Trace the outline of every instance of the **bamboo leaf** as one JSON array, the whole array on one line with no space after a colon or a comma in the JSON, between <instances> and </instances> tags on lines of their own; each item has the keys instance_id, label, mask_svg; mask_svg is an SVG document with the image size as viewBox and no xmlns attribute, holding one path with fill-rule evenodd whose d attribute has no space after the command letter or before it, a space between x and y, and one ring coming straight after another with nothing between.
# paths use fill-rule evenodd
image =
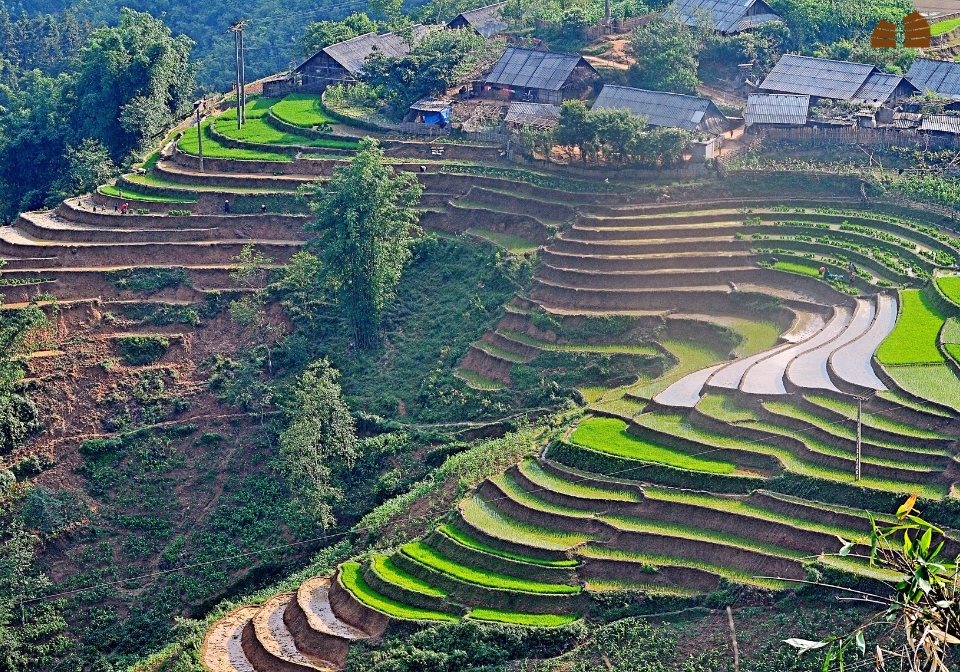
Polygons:
<instances>
[{"instance_id":1,"label":"bamboo leaf","mask_svg":"<svg viewBox=\"0 0 960 672\"><path fill-rule=\"evenodd\" d=\"M918 496L917 494L912 494L905 502L904 504L900 506L897 512L897 518L902 521L912 510L917 500Z\"/></svg>"},{"instance_id":2,"label":"bamboo leaf","mask_svg":"<svg viewBox=\"0 0 960 672\"><path fill-rule=\"evenodd\" d=\"M865 653L865 639L862 630L857 630L855 638L855 643L861 654Z\"/></svg>"},{"instance_id":3,"label":"bamboo leaf","mask_svg":"<svg viewBox=\"0 0 960 672\"><path fill-rule=\"evenodd\" d=\"M800 649L799 653L804 653L808 651L820 649L828 645L828 642L807 640L800 638L790 638L783 641L787 644L796 648Z\"/></svg>"}]
</instances>

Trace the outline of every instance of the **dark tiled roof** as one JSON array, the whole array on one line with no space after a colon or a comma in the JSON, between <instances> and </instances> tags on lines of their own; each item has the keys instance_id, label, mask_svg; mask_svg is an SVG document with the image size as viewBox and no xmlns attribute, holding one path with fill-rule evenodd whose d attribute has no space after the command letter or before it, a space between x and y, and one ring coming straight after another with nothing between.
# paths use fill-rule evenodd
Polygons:
<instances>
[{"instance_id":1,"label":"dark tiled roof","mask_svg":"<svg viewBox=\"0 0 960 672\"><path fill-rule=\"evenodd\" d=\"M605 84L592 109L629 109L631 113L645 116L649 125L680 128L688 131L705 130L715 125L719 127L723 125L723 115L709 99L678 94L632 88Z\"/></svg>"},{"instance_id":2,"label":"dark tiled roof","mask_svg":"<svg viewBox=\"0 0 960 672\"><path fill-rule=\"evenodd\" d=\"M891 97L895 90L902 82L906 81L904 77L897 75L888 74L879 72L875 72L869 75L861 89L857 92L852 100L854 102L864 102L879 105L887 101ZM913 85L907 82L912 87Z\"/></svg>"},{"instance_id":3,"label":"dark tiled roof","mask_svg":"<svg viewBox=\"0 0 960 672\"><path fill-rule=\"evenodd\" d=\"M922 58L916 60L911 66L906 76L913 84L922 90L926 89L956 100L960 100L960 63L953 61L942 61Z\"/></svg>"},{"instance_id":4,"label":"dark tiled roof","mask_svg":"<svg viewBox=\"0 0 960 672\"><path fill-rule=\"evenodd\" d=\"M526 88L556 91L562 88L568 78L583 58L578 54L539 51L516 48L508 48L487 77L485 84L514 88Z\"/></svg>"},{"instance_id":5,"label":"dark tiled roof","mask_svg":"<svg viewBox=\"0 0 960 672\"><path fill-rule=\"evenodd\" d=\"M507 27L507 22L503 19L501 11L505 4L504 2L495 4L463 12L452 20L446 25L450 26L461 18L476 30L481 35L486 38L492 37Z\"/></svg>"},{"instance_id":6,"label":"dark tiled roof","mask_svg":"<svg viewBox=\"0 0 960 672\"><path fill-rule=\"evenodd\" d=\"M409 53L409 44L402 36L394 33L379 34L371 32L342 42L325 47L322 51L346 69L350 74L355 74L360 71L367 57L376 49L389 57L398 57ZM421 37L430 29L425 26L417 24L410 29L414 40Z\"/></svg>"},{"instance_id":7,"label":"dark tiled roof","mask_svg":"<svg viewBox=\"0 0 960 672\"><path fill-rule=\"evenodd\" d=\"M676 9L682 19L687 25L694 26L698 23L698 14L702 12L709 12L717 31L724 33L733 33L768 21L781 19L761 0L677 0ZM747 16L747 12L759 2L759 10L754 16Z\"/></svg>"},{"instance_id":8,"label":"dark tiled roof","mask_svg":"<svg viewBox=\"0 0 960 672\"><path fill-rule=\"evenodd\" d=\"M806 124L809 107L809 96L789 94L753 94L748 97L747 106L744 115L746 125L757 124L783 124L802 125Z\"/></svg>"},{"instance_id":9,"label":"dark tiled roof","mask_svg":"<svg viewBox=\"0 0 960 672\"><path fill-rule=\"evenodd\" d=\"M877 71L872 65L785 54L758 88L767 91L808 95L840 100L851 100L864 85L870 75Z\"/></svg>"}]
</instances>

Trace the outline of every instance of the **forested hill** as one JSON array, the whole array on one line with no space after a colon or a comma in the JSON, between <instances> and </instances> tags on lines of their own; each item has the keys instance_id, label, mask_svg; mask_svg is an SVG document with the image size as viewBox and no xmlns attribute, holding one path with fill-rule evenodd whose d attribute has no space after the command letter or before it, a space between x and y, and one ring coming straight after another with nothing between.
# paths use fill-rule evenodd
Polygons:
<instances>
[{"instance_id":1,"label":"forested hill","mask_svg":"<svg viewBox=\"0 0 960 672\"><path fill-rule=\"evenodd\" d=\"M241 19L251 20L251 24L245 35L248 81L288 68L290 61L299 58L295 41L310 22L328 19L340 19L354 11L363 11L367 6L365 0L346 1L342 0L266 0L250 3L240 3L229 0L25 0L21 3L8 5L10 14L15 18L23 11L32 16L40 14L57 14L69 9L81 20L91 21L97 25L115 25L121 7L128 7L161 18L174 34L186 34L197 44L192 55L201 61L196 81L203 87L224 90L232 84L235 53L232 34L223 32L234 22Z\"/></svg>"}]
</instances>

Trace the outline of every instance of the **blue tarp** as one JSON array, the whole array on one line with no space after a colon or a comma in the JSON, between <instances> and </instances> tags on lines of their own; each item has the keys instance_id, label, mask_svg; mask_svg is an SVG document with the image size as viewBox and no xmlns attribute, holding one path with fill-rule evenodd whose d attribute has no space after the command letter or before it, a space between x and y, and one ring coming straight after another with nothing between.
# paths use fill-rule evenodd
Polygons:
<instances>
[{"instance_id":1,"label":"blue tarp","mask_svg":"<svg viewBox=\"0 0 960 672\"><path fill-rule=\"evenodd\" d=\"M423 114L424 123L427 124L444 125L448 123L451 111L451 108L448 107L439 112L427 112Z\"/></svg>"}]
</instances>

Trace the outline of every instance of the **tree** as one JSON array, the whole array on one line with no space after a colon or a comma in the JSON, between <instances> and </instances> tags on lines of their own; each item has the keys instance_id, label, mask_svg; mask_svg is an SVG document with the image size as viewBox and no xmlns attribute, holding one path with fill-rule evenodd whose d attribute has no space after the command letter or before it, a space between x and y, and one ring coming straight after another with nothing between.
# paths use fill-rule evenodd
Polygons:
<instances>
[{"instance_id":1,"label":"tree","mask_svg":"<svg viewBox=\"0 0 960 672\"><path fill-rule=\"evenodd\" d=\"M335 469L348 469L352 467L357 455L357 440L354 420L342 397L338 373L325 358L312 363L298 379L293 400L287 411L290 424L280 437L280 458L283 470L306 509L312 513L325 530L336 522L331 504L344 495L331 481Z\"/></svg>"},{"instance_id":2,"label":"tree","mask_svg":"<svg viewBox=\"0 0 960 672\"><path fill-rule=\"evenodd\" d=\"M266 296L270 269L273 259L258 252L252 243L243 247L239 255L234 257L230 272L231 279L248 292L230 303L230 315L246 335L249 347L248 352L255 350L263 352L269 370L272 374L272 363L271 346L282 330L272 324L266 312Z\"/></svg>"},{"instance_id":3,"label":"tree","mask_svg":"<svg viewBox=\"0 0 960 672\"><path fill-rule=\"evenodd\" d=\"M305 57L311 56L320 50L327 46L378 30L378 23L369 18L365 13L357 12L340 21L322 21L309 24L298 41L301 54Z\"/></svg>"},{"instance_id":4,"label":"tree","mask_svg":"<svg viewBox=\"0 0 960 672\"><path fill-rule=\"evenodd\" d=\"M479 64L491 58L503 46L497 41L489 42L470 29L432 31L411 43L409 53L398 57L390 57L377 50L370 55L364 65L363 80L375 87L383 87L386 93L386 99L398 117L406 114L409 105L421 98L438 94L461 83Z\"/></svg>"},{"instance_id":5,"label":"tree","mask_svg":"<svg viewBox=\"0 0 960 672\"><path fill-rule=\"evenodd\" d=\"M74 90L77 102L72 119L83 137L92 137L108 148L114 160L121 161L133 150L145 148L147 144L162 135L176 120L186 115L192 108L195 66L188 58L194 42L183 35L173 37L169 28L149 14L122 7L118 27L96 29L79 55Z\"/></svg>"},{"instance_id":6,"label":"tree","mask_svg":"<svg viewBox=\"0 0 960 672\"><path fill-rule=\"evenodd\" d=\"M590 117L590 111L581 100L569 100L562 103L558 120L555 130L555 135L557 143L562 146L578 148L583 161L587 161L587 149L596 143L596 128Z\"/></svg>"},{"instance_id":7,"label":"tree","mask_svg":"<svg viewBox=\"0 0 960 672\"><path fill-rule=\"evenodd\" d=\"M58 610L60 605L41 602L24 603L42 595L50 584L46 576L36 571L33 561L34 548L38 539L27 532L20 519L16 519L4 526L0 546L0 672L21 672L41 664L48 670L51 655L57 653L64 643L61 638L50 640L67 626Z\"/></svg>"},{"instance_id":8,"label":"tree","mask_svg":"<svg viewBox=\"0 0 960 672\"><path fill-rule=\"evenodd\" d=\"M638 62L630 66L628 78L631 85L640 88L686 94L696 94L698 62L698 42L692 30L670 12L666 13L634 30L629 43Z\"/></svg>"},{"instance_id":9,"label":"tree","mask_svg":"<svg viewBox=\"0 0 960 672\"><path fill-rule=\"evenodd\" d=\"M793 638L785 641L803 652L825 649L827 653L823 669L828 669L835 660L843 670L845 653L854 648L865 655L867 630L883 630L878 641L899 641L893 636L899 631L903 636L902 643L891 649L877 645L871 655L876 661L876 669L887 669L884 661L891 661L890 669L904 669L903 664L912 672L950 672L947 659L949 647L960 643L960 558L949 560L941 555L945 543L943 530L922 519L915 507L918 496L912 495L897 511L895 524L879 528L872 515L870 535L851 540L841 539L843 545L838 555L842 557L860 557L884 572L903 577L895 583L886 582L891 594L885 596L837 586L830 587L852 595L851 599L874 605L885 605L884 609L848 633L822 641L815 641ZM857 554L857 548L870 547L869 555Z\"/></svg>"},{"instance_id":10,"label":"tree","mask_svg":"<svg viewBox=\"0 0 960 672\"><path fill-rule=\"evenodd\" d=\"M91 192L117 175L117 168L103 144L92 138L87 138L76 147L67 147L64 156L69 167L68 172L52 185L52 192L46 203L52 207L65 198Z\"/></svg>"},{"instance_id":11,"label":"tree","mask_svg":"<svg viewBox=\"0 0 960 672\"><path fill-rule=\"evenodd\" d=\"M405 264L411 256L411 244L422 231L418 225L419 213L416 208L424 189L411 172L396 173L385 163L383 150L375 139L366 138L360 142L360 149L348 166L336 166L327 186L318 180L311 187L310 207L318 218L305 229L319 233L314 245L322 248L327 280L352 328L356 346L361 349L373 348L378 342L383 310L394 294Z\"/></svg>"}]
</instances>

